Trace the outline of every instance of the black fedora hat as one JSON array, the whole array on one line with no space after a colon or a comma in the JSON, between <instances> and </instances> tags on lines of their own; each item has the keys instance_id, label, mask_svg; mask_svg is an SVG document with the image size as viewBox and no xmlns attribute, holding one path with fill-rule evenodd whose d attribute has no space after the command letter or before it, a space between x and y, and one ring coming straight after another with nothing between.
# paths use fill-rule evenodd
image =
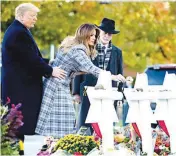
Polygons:
<instances>
[{"instance_id":1,"label":"black fedora hat","mask_svg":"<svg viewBox=\"0 0 176 156\"><path fill-rule=\"evenodd\" d=\"M103 19L100 26L95 25L97 26L97 27L105 32L112 34L116 34L120 32L119 30L115 30L115 21L107 18L103 18Z\"/></svg>"}]
</instances>

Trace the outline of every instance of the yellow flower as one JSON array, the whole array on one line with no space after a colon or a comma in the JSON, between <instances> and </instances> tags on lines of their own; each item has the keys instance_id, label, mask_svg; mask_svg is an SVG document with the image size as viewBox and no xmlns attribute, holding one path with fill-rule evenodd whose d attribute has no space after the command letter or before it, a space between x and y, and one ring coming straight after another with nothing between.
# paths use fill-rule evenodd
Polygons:
<instances>
[{"instance_id":1,"label":"yellow flower","mask_svg":"<svg viewBox=\"0 0 176 156\"><path fill-rule=\"evenodd\" d=\"M89 153L92 149L99 146L100 144L100 142L95 142L93 138L93 136L87 136L75 135L72 134L68 135L62 138L57 142L56 146L57 148L55 149L60 149L67 150L68 153L72 154L76 151L81 153L85 155Z\"/></svg>"},{"instance_id":2,"label":"yellow flower","mask_svg":"<svg viewBox=\"0 0 176 156\"><path fill-rule=\"evenodd\" d=\"M72 150L68 150L68 153L72 153Z\"/></svg>"},{"instance_id":3,"label":"yellow flower","mask_svg":"<svg viewBox=\"0 0 176 156\"><path fill-rule=\"evenodd\" d=\"M64 149L64 150L68 148L66 146L62 148Z\"/></svg>"}]
</instances>

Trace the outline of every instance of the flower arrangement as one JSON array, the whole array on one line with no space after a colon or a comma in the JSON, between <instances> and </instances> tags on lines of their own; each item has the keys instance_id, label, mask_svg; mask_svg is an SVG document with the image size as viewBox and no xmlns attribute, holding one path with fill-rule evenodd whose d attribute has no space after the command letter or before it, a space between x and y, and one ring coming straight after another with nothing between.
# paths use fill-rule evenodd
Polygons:
<instances>
[{"instance_id":1,"label":"flower arrangement","mask_svg":"<svg viewBox=\"0 0 176 156\"><path fill-rule=\"evenodd\" d=\"M18 128L22 126L23 124L22 119L23 117L21 111L17 110L21 107L21 104L16 105L12 104L10 109L9 110L8 106L10 102L10 100L8 97L7 101L8 102L4 105L1 104L0 109L1 113L0 118L1 116L1 143L1 155L18 155L18 149L19 147L16 138L15 138Z\"/></svg>"},{"instance_id":2,"label":"flower arrangement","mask_svg":"<svg viewBox=\"0 0 176 156\"><path fill-rule=\"evenodd\" d=\"M80 154L85 155L89 153L92 149L97 148L98 148L100 143L96 141L95 141L93 136L85 136L69 134L69 135L66 136L60 139L56 144L53 151L56 151L58 149L66 150L69 154L75 154L76 152Z\"/></svg>"},{"instance_id":3,"label":"flower arrangement","mask_svg":"<svg viewBox=\"0 0 176 156\"><path fill-rule=\"evenodd\" d=\"M166 132L164 132L160 130L160 131L154 133L157 133L156 141L154 150L156 154L161 155L166 155L170 154L170 141L169 137L164 133Z\"/></svg>"},{"instance_id":4,"label":"flower arrangement","mask_svg":"<svg viewBox=\"0 0 176 156\"><path fill-rule=\"evenodd\" d=\"M47 142L46 140L48 146L45 147L46 149L41 150L38 156L41 155L41 156L45 155L50 156L50 155L54 156L59 155L66 155L66 156L71 154L75 156L77 155L81 156L82 155L88 155L92 156L97 155L101 155L103 151L101 144L100 146L101 139L95 135L96 136L83 136L75 134L70 134L59 140L54 140L50 138ZM131 124L128 124L128 125L124 127L119 127L121 126L114 127L114 142L115 148L114 152L118 153L118 155L122 155L131 156L139 155L143 156L148 154L142 151L142 139L135 132ZM165 156L171 154L170 151L170 143L169 138L166 134L166 133L161 130L159 126L152 132L154 146L153 147L155 156L161 155Z\"/></svg>"},{"instance_id":5,"label":"flower arrangement","mask_svg":"<svg viewBox=\"0 0 176 156\"><path fill-rule=\"evenodd\" d=\"M93 136L84 136L76 134L70 134L58 140L54 140L56 139L50 137L49 139L45 140L45 144L41 150L37 155L39 156L43 156L43 155L47 156L54 155L69 155L71 154L76 156L77 155L81 156L82 155L86 155L91 151L96 148L98 149L100 144L101 143L97 140L96 142Z\"/></svg>"},{"instance_id":6,"label":"flower arrangement","mask_svg":"<svg viewBox=\"0 0 176 156\"><path fill-rule=\"evenodd\" d=\"M129 124L128 126L124 127L120 127L117 129L116 129L114 138L115 148L119 150L122 149L128 149L128 151L132 153L133 152L137 155L148 155L142 151L142 142L141 138L137 135L131 125ZM160 155L167 156L165 155L171 154L170 151L170 142L169 138L164 131L161 131L163 130L159 128L161 127L157 127L152 133L154 146L154 154L155 156Z\"/></svg>"},{"instance_id":7,"label":"flower arrangement","mask_svg":"<svg viewBox=\"0 0 176 156\"><path fill-rule=\"evenodd\" d=\"M134 140L131 136L131 127L132 126L128 125L124 127L116 127L114 137L114 141L115 147L117 150L128 151L129 155L135 155L137 153L138 147L138 141L135 140L134 142Z\"/></svg>"}]
</instances>

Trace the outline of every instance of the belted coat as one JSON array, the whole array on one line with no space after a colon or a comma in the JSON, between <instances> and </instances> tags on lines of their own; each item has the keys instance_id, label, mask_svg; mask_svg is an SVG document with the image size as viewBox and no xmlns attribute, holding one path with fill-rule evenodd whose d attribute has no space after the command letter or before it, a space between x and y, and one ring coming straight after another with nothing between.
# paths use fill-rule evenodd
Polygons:
<instances>
[{"instance_id":1,"label":"belted coat","mask_svg":"<svg viewBox=\"0 0 176 156\"><path fill-rule=\"evenodd\" d=\"M95 86L97 82L97 78L90 74L85 74L87 75L80 75L76 76L74 80L72 82L72 93L73 95L77 94L81 96L81 102L79 111L78 116L77 126L77 131L79 130L81 126L86 126L91 128L91 126L90 124L86 124L85 122L88 112L90 105L90 103L87 95L85 90L85 86ZM112 50L110 56L110 57L106 70L111 72L111 74L115 75L122 74L123 76L123 62L122 53L121 49L117 48L116 46L112 45ZM97 57L93 60L92 61L94 65L99 66L99 60L98 62L99 57L97 54ZM112 87L117 87L117 82L113 81L112 82Z\"/></svg>"},{"instance_id":2,"label":"belted coat","mask_svg":"<svg viewBox=\"0 0 176 156\"><path fill-rule=\"evenodd\" d=\"M93 64L86 54L86 48L84 45L80 44L80 45L73 46L67 53L64 53L62 49L59 49L59 50L55 59L52 64L53 67L58 66L63 69L67 72L67 74L66 78L61 80L53 77L47 78L44 81L44 91L41 108L38 121L37 124L36 130L35 130L37 134L48 136L52 136L56 138L60 138L68 134L75 133L75 128L74 130L75 122L75 112L73 104L73 100L71 96L70 85L71 79L70 75L74 72L81 71L90 73L97 77L98 77L99 73L100 73L101 69L93 65Z\"/></svg>"}]
</instances>

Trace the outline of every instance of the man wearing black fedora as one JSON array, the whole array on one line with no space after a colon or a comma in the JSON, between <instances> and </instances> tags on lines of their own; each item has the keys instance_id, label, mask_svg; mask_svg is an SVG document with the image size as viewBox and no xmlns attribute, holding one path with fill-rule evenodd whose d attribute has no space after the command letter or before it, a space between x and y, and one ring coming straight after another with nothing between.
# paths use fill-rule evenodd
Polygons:
<instances>
[{"instance_id":1,"label":"man wearing black fedora","mask_svg":"<svg viewBox=\"0 0 176 156\"><path fill-rule=\"evenodd\" d=\"M109 71L114 75L118 75L118 77L119 81L124 82L125 78L122 76L123 72L123 64L122 51L118 48L112 44L111 40L112 40L113 35L117 34L121 31L115 30L115 21L104 17L100 25L101 26L97 26L100 30L100 38L99 42L96 47L98 53L97 57L93 60L92 61L96 66L102 69ZM90 103L85 90L85 86L95 86L97 81L97 78L96 78L90 74L85 74L87 75L80 75L75 78L72 87L72 93L77 101L78 102L80 102L80 109L78 115L78 119L77 124L76 126L78 131L82 126L90 127L91 129L91 124L85 124L85 122L90 105ZM117 87L117 82L112 81L112 87Z\"/></svg>"},{"instance_id":2,"label":"man wearing black fedora","mask_svg":"<svg viewBox=\"0 0 176 156\"><path fill-rule=\"evenodd\" d=\"M100 26L96 26L100 29L100 40L96 48L98 52L98 55L94 62L97 66L105 70L109 71L113 74L115 75L119 75L119 81L125 81L124 77L122 76L123 72L123 63L122 52L120 49L113 45L111 40L112 40L113 35L120 33L120 31L119 30L115 30L115 21L107 18L103 18L103 19ZM113 80L113 87L117 87L117 82L114 82Z\"/></svg>"}]
</instances>

